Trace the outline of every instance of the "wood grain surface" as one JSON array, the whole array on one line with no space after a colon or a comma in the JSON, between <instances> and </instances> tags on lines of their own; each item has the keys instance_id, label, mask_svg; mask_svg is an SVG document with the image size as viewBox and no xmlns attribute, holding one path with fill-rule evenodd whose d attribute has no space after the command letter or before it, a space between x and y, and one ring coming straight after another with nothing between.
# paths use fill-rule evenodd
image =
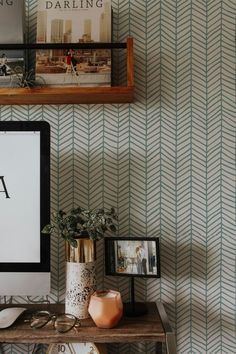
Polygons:
<instances>
[{"instance_id":1,"label":"wood grain surface","mask_svg":"<svg viewBox=\"0 0 236 354\"><path fill-rule=\"evenodd\" d=\"M27 311L9 328L0 330L0 343L54 343L77 342L91 342L103 343L126 342L141 342L146 341L161 342L165 342L166 335L155 303L148 303L148 312L146 315L138 317L123 317L119 324L114 329L100 329L96 327L92 319L81 320L81 327L75 328L66 333L62 334L57 333L54 329L52 323L47 324L46 326L40 329L31 329L28 320L30 318L30 314L36 310L48 310L53 313L64 313L64 304L36 305L22 305L23 307L27 307ZM0 310L7 306L4 305L0 305ZM19 306L18 304L10 306Z\"/></svg>"}]
</instances>

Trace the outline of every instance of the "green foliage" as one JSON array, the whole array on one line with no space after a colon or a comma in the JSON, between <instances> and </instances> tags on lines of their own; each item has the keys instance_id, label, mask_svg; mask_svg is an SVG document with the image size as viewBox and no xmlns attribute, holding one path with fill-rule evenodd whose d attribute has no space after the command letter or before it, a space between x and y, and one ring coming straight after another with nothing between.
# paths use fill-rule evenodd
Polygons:
<instances>
[{"instance_id":1,"label":"green foliage","mask_svg":"<svg viewBox=\"0 0 236 354\"><path fill-rule=\"evenodd\" d=\"M104 237L104 233L109 230L115 233L116 229L115 223L117 219L117 216L113 207L108 211L103 210L105 209L89 210L79 207L71 210L68 214L60 209L57 213L53 213L52 222L43 228L42 233L46 234L50 234L54 231L55 227L59 232L62 238L70 243L70 246L77 247L76 239L80 237L85 234L89 235L89 239L98 240Z\"/></svg>"}]
</instances>

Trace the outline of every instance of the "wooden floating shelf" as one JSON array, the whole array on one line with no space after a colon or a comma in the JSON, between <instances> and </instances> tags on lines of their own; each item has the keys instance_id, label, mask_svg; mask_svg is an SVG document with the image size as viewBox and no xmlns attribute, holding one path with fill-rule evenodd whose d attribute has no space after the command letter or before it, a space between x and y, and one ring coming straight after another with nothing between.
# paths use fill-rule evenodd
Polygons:
<instances>
[{"instance_id":1,"label":"wooden floating shelf","mask_svg":"<svg viewBox=\"0 0 236 354\"><path fill-rule=\"evenodd\" d=\"M4 89L0 88L0 105L25 105L48 104L80 104L103 103L128 103L133 101L133 91L132 87L99 87L77 88L71 87L69 88L52 88L30 89L24 88Z\"/></svg>"},{"instance_id":2,"label":"wooden floating shelf","mask_svg":"<svg viewBox=\"0 0 236 354\"><path fill-rule=\"evenodd\" d=\"M133 38L129 37L125 46L127 49L127 86L97 87L56 87L30 88L0 88L0 105L25 105L48 104L83 104L125 103L132 103L134 96L134 78L133 55ZM112 43L110 47L124 47L124 45L112 46ZM33 46L28 45L28 49Z\"/></svg>"}]
</instances>

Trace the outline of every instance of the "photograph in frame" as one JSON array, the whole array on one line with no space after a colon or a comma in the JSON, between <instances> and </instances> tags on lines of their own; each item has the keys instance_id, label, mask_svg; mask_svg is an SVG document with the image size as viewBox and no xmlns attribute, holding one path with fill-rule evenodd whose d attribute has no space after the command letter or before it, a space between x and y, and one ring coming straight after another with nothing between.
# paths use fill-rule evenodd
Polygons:
<instances>
[{"instance_id":1,"label":"photograph in frame","mask_svg":"<svg viewBox=\"0 0 236 354\"><path fill-rule=\"evenodd\" d=\"M159 245L159 238L148 238L134 237L116 238L112 237L110 238L105 238L106 272L107 275L121 275L126 276L149 277L160 277Z\"/></svg>"}]
</instances>

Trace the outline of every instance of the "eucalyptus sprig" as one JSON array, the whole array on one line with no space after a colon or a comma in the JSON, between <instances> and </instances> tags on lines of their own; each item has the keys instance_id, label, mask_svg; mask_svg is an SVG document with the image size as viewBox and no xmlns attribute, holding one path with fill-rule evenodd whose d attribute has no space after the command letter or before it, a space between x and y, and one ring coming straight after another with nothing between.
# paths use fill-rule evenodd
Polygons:
<instances>
[{"instance_id":1,"label":"eucalyptus sprig","mask_svg":"<svg viewBox=\"0 0 236 354\"><path fill-rule=\"evenodd\" d=\"M85 234L87 234L91 240L98 240L104 237L105 232L109 230L115 233L116 229L115 224L118 218L114 208L107 211L103 209L91 210L78 207L73 209L68 213L64 212L63 210L53 213L52 222L48 224L43 228L42 233L46 234L50 234L56 229L58 230L62 238L70 243L70 246L77 247L77 239Z\"/></svg>"}]
</instances>

